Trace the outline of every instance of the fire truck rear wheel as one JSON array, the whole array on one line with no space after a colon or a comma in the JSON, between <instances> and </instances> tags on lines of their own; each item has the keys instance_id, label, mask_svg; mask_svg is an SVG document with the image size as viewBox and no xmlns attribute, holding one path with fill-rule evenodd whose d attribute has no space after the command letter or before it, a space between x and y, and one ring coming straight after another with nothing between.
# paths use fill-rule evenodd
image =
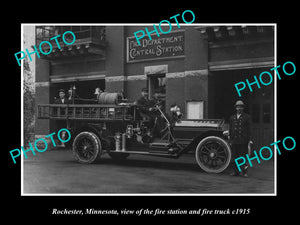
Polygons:
<instances>
[{"instance_id":1,"label":"fire truck rear wheel","mask_svg":"<svg viewBox=\"0 0 300 225\"><path fill-rule=\"evenodd\" d=\"M101 142L97 135L91 132L86 131L78 134L75 138L73 144L73 154L76 160L81 163L87 164L95 162L95 160L99 157L100 157L102 151Z\"/></svg>"}]
</instances>

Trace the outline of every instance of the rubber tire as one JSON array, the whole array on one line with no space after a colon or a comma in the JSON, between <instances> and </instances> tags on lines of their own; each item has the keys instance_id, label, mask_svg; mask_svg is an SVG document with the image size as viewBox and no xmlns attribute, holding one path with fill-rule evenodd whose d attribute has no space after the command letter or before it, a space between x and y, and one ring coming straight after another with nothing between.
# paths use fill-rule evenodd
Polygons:
<instances>
[{"instance_id":1,"label":"rubber tire","mask_svg":"<svg viewBox=\"0 0 300 225\"><path fill-rule=\"evenodd\" d=\"M73 142L73 146L72 148L73 154L76 160L81 163L85 164L89 164L95 162L98 157L99 159L102 152L102 149L101 142L97 135L91 132L89 132L85 131L78 134L75 138ZM80 155L78 152L78 140L79 142L82 137L88 138L92 143L94 147L93 149L94 153L94 154L91 158L87 159L84 158L80 156Z\"/></svg>"},{"instance_id":2,"label":"rubber tire","mask_svg":"<svg viewBox=\"0 0 300 225\"><path fill-rule=\"evenodd\" d=\"M231 150L229 144L223 139L219 137L215 136L208 136L200 141L196 148L195 154L196 158L196 160L201 169L209 173L220 173L224 171L229 165L231 160ZM199 157L199 152L202 145L208 140L221 142L225 147L227 152L228 156L225 163L221 168L217 169L212 169L205 166L201 161Z\"/></svg>"}]
</instances>

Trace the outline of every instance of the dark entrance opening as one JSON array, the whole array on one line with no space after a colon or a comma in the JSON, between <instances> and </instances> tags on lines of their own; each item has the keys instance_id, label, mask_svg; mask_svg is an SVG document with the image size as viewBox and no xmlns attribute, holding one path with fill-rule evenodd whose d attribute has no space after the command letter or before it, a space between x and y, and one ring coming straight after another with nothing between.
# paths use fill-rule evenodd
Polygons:
<instances>
[{"instance_id":1,"label":"dark entrance opening","mask_svg":"<svg viewBox=\"0 0 300 225\"><path fill-rule=\"evenodd\" d=\"M249 97L251 93L248 87L241 91L241 96L240 98L235 88L234 84L242 81L245 82L245 79L249 79L249 81L253 80L253 75L258 74L253 70L234 70L232 71L218 71L212 72L209 78L209 92L211 109L211 113L212 117L217 118L223 118L227 122L229 122L229 118L234 112L234 105L237 100L242 100L246 106L244 110L247 113L249 113ZM253 84L253 90L256 91L256 88Z\"/></svg>"},{"instance_id":2,"label":"dark entrance opening","mask_svg":"<svg viewBox=\"0 0 300 225\"><path fill-rule=\"evenodd\" d=\"M229 123L230 116L235 113L234 103L238 100L242 100L245 105L244 111L251 116L252 124L252 135L254 143L254 147L258 148L274 142L274 80L269 86L265 86L260 83L260 88L258 88L256 84L252 85L253 93L249 90L248 86L239 93L243 96L239 97L234 84L241 81L246 82L245 80L248 79L250 83L255 81L254 78L254 74L258 79L261 72L265 71L269 71L269 68L255 68L251 69L245 69L222 71L214 71L210 73L209 82L209 110L210 118L220 118L225 119L225 123Z\"/></svg>"}]
</instances>

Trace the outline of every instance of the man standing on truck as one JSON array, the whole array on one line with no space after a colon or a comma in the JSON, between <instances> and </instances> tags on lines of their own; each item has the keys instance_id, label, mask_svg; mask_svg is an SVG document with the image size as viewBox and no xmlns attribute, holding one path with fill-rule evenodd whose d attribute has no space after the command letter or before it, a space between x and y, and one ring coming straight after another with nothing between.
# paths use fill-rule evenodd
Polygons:
<instances>
[{"instance_id":1,"label":"man standing on truck","mask_svg":"<svg viewBox=\"0 0 300 225\"><path fill-rule=\"evenodd\" d=\"M55 100L55 104L68 104L69 102L69 101L65 96L65 91L64 89L60 89L59 92L59 98Z\"/></svg>"},{"instance_id":2,"label":"man standing on truck","mask_svg":"<svg viewBox=\"0 0 300 225\"><path fill-rule=\"evenodd\" d=\"M65 91L64 89L60 89L59 92L59 98L55 100L54 104L69 104L72 102L67 98L66 97ZM54 115L58 116L56 117L62 116L60 117L65 117L67 112L65 107L60 107L58 115L58 111L54 110ZM56 122L56 125L58 128L62 128L66 127L66 122L63 120ZM65 144L59 140L57 140L58 144L55 146L60 147L65 147Z\"/></svg>"},{"instance_id":3,"label":"man standing on truck","mask_svg":"<svg viewBox=\"0 0 300 225\"><path fill-rule=\"evenodd\" d=\"M232 146L232 154L233 160L238 157L243 156L248 153L248 145L252 144L251 137L251 120L249 115L243 112L244 108L244 104L242 100L238 100L235 105L236 113L230 117L229 128L229 139L231 140ZM247 172L247 166L245 165L241 168L242 170L240 173L235 163L233 166L234 168L234 172L230 175L234 176L241 175L245 177L248 177Z\"/></svg>"}]
</instances>

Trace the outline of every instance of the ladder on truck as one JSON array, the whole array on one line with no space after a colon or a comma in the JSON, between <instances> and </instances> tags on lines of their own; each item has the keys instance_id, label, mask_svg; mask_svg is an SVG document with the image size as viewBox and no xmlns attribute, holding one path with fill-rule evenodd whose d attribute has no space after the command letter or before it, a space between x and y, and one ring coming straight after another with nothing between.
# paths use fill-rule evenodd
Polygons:
<instances>
[{"instance_id":1,"label":"ladder on truck","mask_svg":"<svg viewBox=\"0 0 300 225\"><path fill-rule=\"evenodd\" d=\"M72 120L101 120L105 121L110 120L120 120L125 121L123 120L129 121L133 119L135 114L135 109L132 110L131 114L129 105L111 105L89 104L39 104L38 107L38 115L37 113L39 119L50 119L63 120L67 119Z\"/></svg>"}]
</instances>

